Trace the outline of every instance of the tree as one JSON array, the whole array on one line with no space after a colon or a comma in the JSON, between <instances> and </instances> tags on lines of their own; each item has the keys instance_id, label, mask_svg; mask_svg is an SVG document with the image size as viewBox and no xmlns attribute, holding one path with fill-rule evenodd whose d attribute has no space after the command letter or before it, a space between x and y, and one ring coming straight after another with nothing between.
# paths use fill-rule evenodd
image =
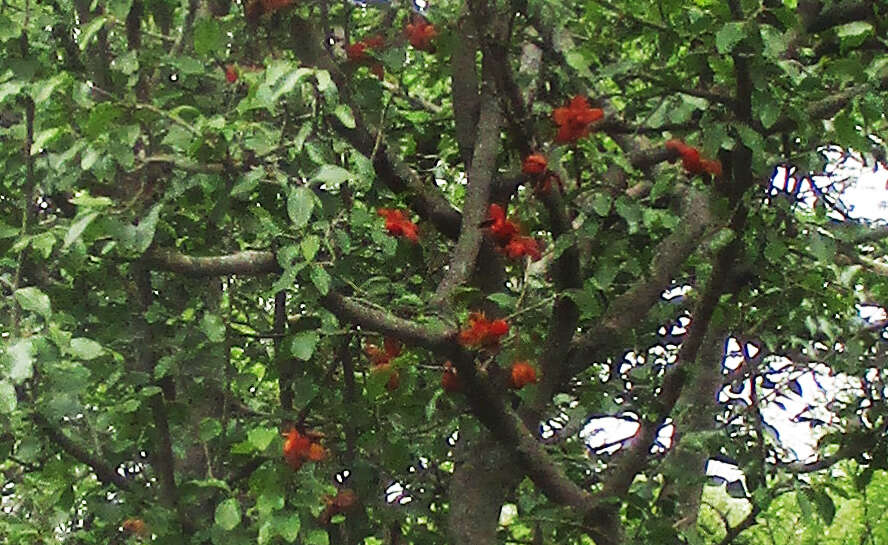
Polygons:
<instances>
[{"instance_id":1,"label":"tree","mask_svg":"<svg viewBox=\"0 0 888 545\"><path fill-rule=\"evenodd\" d=\"M829 149L853 158L878 146L888 82L883 35L888 25L880 2L667 1L517 2L435 2L421 15L413 5L289 0L50 2L8 1L0 9L1 243L3 288L0 466L6 475L0 533L8 543L157 541L163 543L597 543L777 543L775 523L804 524L812 538L831 524L846 495L864 514L839 517L862 542L880 543L885 524L870 510L885 501L884 320L864 322L859 305L881 305L887 294L884 226L837 219L836 193L818 182ZM789 399L813 400L798 379L825 371L846 380L800 414L819 441L813 459L793 459L762 412ZM637 423L635 435L602 449L588 447L582 429L603 414ZM703 490L711 457L736 464L746 477ZM837 467L855 482L833 485L827 477ZM739 519L718 507L732 500L745 506ZM804 186L818 193L813 207L798 197ZM740 367L725 368L734 345Z\"/></svg>"}]
</instances>

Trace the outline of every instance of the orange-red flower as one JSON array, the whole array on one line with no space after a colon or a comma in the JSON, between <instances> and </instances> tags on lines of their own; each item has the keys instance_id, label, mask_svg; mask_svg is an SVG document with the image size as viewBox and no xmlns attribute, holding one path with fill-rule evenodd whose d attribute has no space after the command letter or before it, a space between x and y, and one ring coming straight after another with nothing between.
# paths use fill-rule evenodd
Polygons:
<instances>
[{"instance_id":1,"label":"orange-red flower","mask_svg":"<svg viewBox=\"0 0 888 545\"><path fill-rule=\"evenodd\" d=\"M413 22L407 24L406 31L409 43L418 50L433 51L431 43L437 36L437 31L434 26L421 17L415 17Z\"/></svg>"},{"instance_id":2,"label":"orange-red flower","mask_svg":"<svg viewBox=\"0 0 888 545\"><path fill-rule=\"evenodd\" d=\"M324 496L323 500L325 504L325 508L319 517L320 524L328 524L334 515L343 513L348 511L355 507L357 503L357 495L353 490L346 488L339 491L335 497Z\"/></svg>"},{"instance_id":3,"label":"orange-red flower","mask_svg":"<svg viewBox=\"0 0 888 545\"><path fill-rule=\"evenodd\" d=\"M368 58L366 53L367 45L362 40L357 42L353 43L346 46L345 50L348 60L357 62L362 61Z\"/></svg>"},{"instance_id":4,"label":"orange-red flower","mask_svg":"<svg viewBox=\"0 0 888 545\"><path fill-rule=\"evenodd\" d=\"M674 139L670 139L663 146L668 150L678 154L682 160L682 165L686 172L693 175L708 173L716 177L722 176L722 166L719 160L710 160L701 158L699 150L686 144L680 140Z\"/></svg>"},{"instance_id":5,"label":"orange-red flower","mask_svg":"<svg viewBox=\"0 0 888 545\"><path fill-rule=\"evenodd\" d=\"M497 250L505 254L512 259L516 259L526 255L531 256L534 261L540 259L541 255L538 243L533 238L525 236L518 236L518 225L507 219L503 208L499 204L490 204L487 221L483 224L489 226L491 234L498 246Z\"/></svg>"},{"instance_id":6,"label":"orange-red flower","mask_svg":"<svg viewBox=\"0 0 888 545\"><path fill-rule=\"evenodd\" d=\"M363 41L368 49L377 50L384 49L386 44L383 36L379 35L374 35L369 37L366 37Z\"/></svg>"},{"instance_id":7,"label":"orange-red flower","mask_svg":"<svg viewBox=\"0 0 888 545\"><path fill-rule=\"evenodd\" d=\"M529 256L534 261L541 259L541 253L537 241L531 237L523 236L515 236L506 244L503 250L510 259L517 259L524 256Z\"/></svg>"},{"instance_id":8,"label":"orange-red flower","mask_svg":"<svg viewBox=\"0 0 888 545\"><path fill-rule=\"evenodd\" d=\"M402 346L398 340L390 337L385 337L383 343L383 347L381 350L378 346L371 344L367 344L364 349L365 354L369 357L373 365L379 365L389 363L393 359L401 354Z\"/></svg>"},{"instance_id":9,"label":"orange-red flower","mask_svg":"<svg viewBox=\"0 0 888 545\"><path fill-rule=\"evenodd\" d=\"M232 84L236 82L238 78L238 72L236 66L233 64L226 64L225 67L225 76L227 81Z\"/></svg>"},{"instance_id":10,"label":"orange-red flower","mask_svg":"<svg viewBox=\"0 0 888 545\"><path fill-rule=\"evenodd\" d=\"M385 227L390 236L401 236L415 243L418 243L418 229L416 225L406 217L403 211L394 209L379 208L376 213L385 218Z\"/></svg>"},{"instance_id":11,"label":"orange-red flower","mask_svg":"<svg viewBox=\"0 0 888 545\"><path fill-rule=\"evenodd\" d=\"M458 341L464 346L482 348L492 348L498 345L500 337L508 333L509 327L506 321L502 319L488 320L484 314L479 312L474 312L469 315L467 327L459 333Z\"/></svg>"},{"instance_id":12,"label":"orange-red flower","mask_svg":"<svg viewBox=\"0 0 888 545\"><path fill-rule=\"evenodd\" d=\"M530 175L538 175L544 173L547 168L547 160L545 156L538 153L534 153L525 158L522 164L522 173Z\"/></svg>"},{"instance_id":13,"label":"orange-red flower","mask_svg":"<svg viewBox=\"0 0 888 545\"><path fill-rule=\"evenodd\" d=\"M294 428L291 428L287 434L283 449L283 454L286 462L294 471L298 471L306 460L317 461L321 461L327 457L327 450L321 445L313 440L308 435L304 435Z\"/></svg>"},{"instance_id":14,"label":"orange-red flower","mask_svg":"<svg viewBox=\"0 0 888 545\"><path fill-rule=\"evenodd\" d=\"M139 536L147 536L149 533L147 524L140 518L128 518L123 521L121 526L126 531Z\"/></svg>"},{"instance_id":15,"label":"orange-red flower","mask_svg":"<svg viewBox=\"0 0 888 545\"><path fill-rule=\"evenodd\" d=\"M446 361L444 364L444 368L441 379L441 385L443 390L448 393L452 393L461 392L464 387L461 377L460 377L450 361Z\"/></svg>"},{"instance_id":16,"label":"orange-red flower","mask_svg":"<svg viewBox=\"0 0 888 545\"><path fill-rule=\"evenodd\" d=\"M514 389L522 389L525 385L538 382L535 368L524 361L517 361L512 364L510 372L510 387Z\"/></svg>"},{"instance_id":17,"label":"orange-red flower","mask_svg":"<svg viewBox=\"0 0 888 545\"><path fill-rule=\"evenodd\" d=\"M292 4L294 0L261 0L262 5L265 13L269 13L287 7Z\"/></svg>"},{"instance_id":18,"label":"orange-red flower","mask_svg":"<svg viewBox=\"0 0 888 545\"><path fill-rule=\"evenodd\" d=\"M382 373L388 375L388 380L386 384L387 391L395 391L400 386L400 379L398 370L391 365L391 360L397 357L401 353L402 347L401 343L396 339L385 337L382 349L372 344L367 344L364 349L365 354L370 358L372 366L371 372L375 374Z\"/></svg>"},{"instance_id":19,"label":"orange-red flower","mask_svg":"<svg viewBox=\"0 0 888 545\"><path fill-rule=\"evenodd\" d=\"M590 108L586 97L577 95L564 107L556 108L553 113L553 118L559 129L555 139L558 143L574 142L590 133L590 124L603 118L605 113L599 108Z\"/></svg>"},{"instance_id":20,"label":"orange-red flower","mask_svg":"<svg viewBox=\"0 0 888 545\"><path fill-rule=\"evenodd\" d=\"M513 222L506 219L505 210L498 204L494 203L489 206L488 217L488 222L490 222L490 230L493 237L498 243L503 244L507 243L510 239L518 233L517 225Z\"/></svg>"}]
</instances>

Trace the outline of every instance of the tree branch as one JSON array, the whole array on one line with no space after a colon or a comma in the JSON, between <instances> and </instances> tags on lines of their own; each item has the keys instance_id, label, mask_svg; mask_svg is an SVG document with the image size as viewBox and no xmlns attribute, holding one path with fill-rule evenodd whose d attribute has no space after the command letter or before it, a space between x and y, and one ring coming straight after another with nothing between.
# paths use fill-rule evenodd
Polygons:
<instances>
[{"instance_id":1,"label":"tree branch","mask_svg":"<svg viewBox=\"0 0 888 545\"><path fill-rule=\"evenodd\" d=\"M481 107L471 165L468 174L468 182L463 210L463 221L458 240L452 254L449 268L440 282L432 302L443 303L448 299L454 290L465 283L473 272L483 237L481 225L486 217L500 144L500 131L502 116L496 95L491 65L493 61L485 58L482 69L484 73L481 94Z\"/></svg>"},{"instance_id":2,"label":"tree branch","mask_svg":"<svg viewBox=\"0 0 888 545\"><path fill-rule=\"evenodd\" d=\"M79 462L84 464L91 468L100 482L107 485L112 484L123 490L130 490L132 485L130 480L116 472L114 468L98 457L93 455L64 434L60 429L54 426L42 415L35 411L32 415L32 419L39 428L46 434L49 439L55 443L66 453Z\"/></svg>"}]
</instances>

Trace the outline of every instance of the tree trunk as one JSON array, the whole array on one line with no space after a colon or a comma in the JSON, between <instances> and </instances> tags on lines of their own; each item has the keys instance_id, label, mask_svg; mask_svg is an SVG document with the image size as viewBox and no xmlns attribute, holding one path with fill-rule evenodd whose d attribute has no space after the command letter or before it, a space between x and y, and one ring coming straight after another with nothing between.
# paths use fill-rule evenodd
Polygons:
<instances>
[{"instance_id":1,"label":"tree trunk","mask_svg":"<svg viewBox=\"0 0 888 545\"><path fill-rule=\"evenodd\" d=\"M521 474L515 471L513 459L509 450L505 449L491 438L483 431L481 436L461 438L457 447L457 461L449 492L450 501L449 528L453 545L493 545L497 543L496 534L502 505L521 480Z\"/></svg>"}]
</instances>

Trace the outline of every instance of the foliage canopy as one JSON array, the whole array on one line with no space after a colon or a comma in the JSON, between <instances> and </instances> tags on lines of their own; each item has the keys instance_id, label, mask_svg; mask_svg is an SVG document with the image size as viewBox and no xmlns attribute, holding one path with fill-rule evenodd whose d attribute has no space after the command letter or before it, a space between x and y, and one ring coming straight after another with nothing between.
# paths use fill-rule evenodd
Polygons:
<instances>
[{"instance_id":1,"label":"foliage canopy","mask_svg":"<svg viewBox=\"0 0 888 545\"><path fill-rule=\"evenodd\" d=\"M303 543L307 544L692 543L886 542L887 417L884 397L885 321L861 319L861 307L881 307L888 296L885 227L838 218L840 174L825 176L827 152L851 162L881 145L888 78L885 6L875 0L847 1L437 0L422 13L404 2L171 0L9 0L0 7L0 334L0 468L5 473L0 534L4 543ZM774 433L774 407L803 406L792 418L811 427L811 457ZM589 428L611 415L638 429L630 438L592 448ZM710 458L734 463L745 477L705 484Z\"/></svg>"}]
</instances>

